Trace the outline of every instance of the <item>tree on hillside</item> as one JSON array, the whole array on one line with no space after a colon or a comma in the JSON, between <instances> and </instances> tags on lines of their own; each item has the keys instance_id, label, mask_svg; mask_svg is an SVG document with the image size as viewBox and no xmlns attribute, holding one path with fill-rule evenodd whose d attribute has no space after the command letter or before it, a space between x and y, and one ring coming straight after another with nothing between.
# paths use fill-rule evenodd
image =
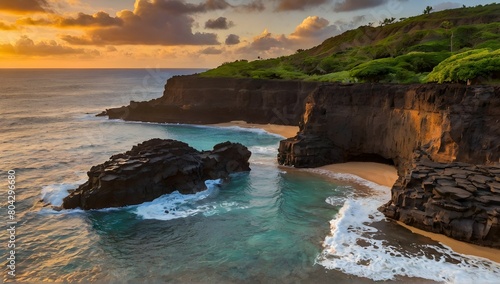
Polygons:
<instances>
[{"instance_id":1,"label":"tree on hillside","mask_svg":"<svg viewBox=\"0 0 500 284\"><path fill-rule=\"evenodd\" d=\"M425 14L430 14L430 13L433 9L433 7L431 6L427 6L423 12Z\"/></svg>"},{"instance_id":2,"label":"tree on hillside","mask_svg":"<svg viewBox=\"0 0 500 284\"><path fill-rule=\"evenodd\" d=\"M393 18L386 18L382 21L381 21L378 23L382 26L394 23L396 19L397 18L391 17Z\"/></svg>"}]
</instances>

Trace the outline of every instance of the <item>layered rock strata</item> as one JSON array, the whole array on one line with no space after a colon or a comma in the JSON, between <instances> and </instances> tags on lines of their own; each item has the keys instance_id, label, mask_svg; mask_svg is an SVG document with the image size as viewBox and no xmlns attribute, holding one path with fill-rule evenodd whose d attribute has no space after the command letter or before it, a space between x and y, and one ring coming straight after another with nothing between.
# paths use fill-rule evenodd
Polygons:
<instances>
[{"instance_id":1,"label":"layered rock strata","mask_svg":"<svg viewBox=\"0 0 500 284\"><path fill-rule=\"evenodd\" d=\"M249 165L250 151L244 146L240 144L227 142L216 145L211 151L198 151L185 143L173 140L152 139L135 146L130 151L112 156L109 160L102 164L92 167L88 173L89 179L63 200L62 209L68 209L79 208L87 210L138 204L152 200L162 195L178 191L184 194L192 194L206 189L205 180L226 179L232 173L250 171Z\"/></svg>"},{"instance_id":2,"label":"layered rock strata","mask_svg":"<svg viewBox=\"0 0 500 284\"><path fill-rule=\"evenodd\" d=\"M270 80L243 78L206 78L194 75L190 76L176 76L169 79L166 84L164 93L161 98L145 102L131 102L129 106L125 106L120 108L108 109L100 115L107 115L112 119L121 119L135 121L200 124L210 124L241 120L251 123L289 125L297 125L303 112L305 97L321 83L313 82Z\"/></svg>"},{"instance_id":3,"label":"layered rock strata","mask_svg":"<svg viewBox=\"0 0 500 284\"><path fill-rule=\"evenodd\" d=\"M473 243L500 248L500 165L476 165L458 162L448 163L433 163L425 153L418 151L411 167L404 176L400 176L391 191L391 201L379 209L388 217L401 221L406 224L428 231L443 234L456 239Z\"/></svg>"},{"instance_id":4,"label":"layered rock strata","mask_svg":"<svg viewBox=\"0 0 500 284\"><path fill-rule=\"evenodd\" d=\"M281 142L278 159L280 163L297 167L308 167L355 160L370 160L391 161L398 166L401 175L410 166L415 149L424 149L432 160L443 163L457 161L475 164L483 164L498 163L500 159L500 87L428 84L424 85L364 84L345 85L330 84L320 86L306 98L304 115L300 123L300 131L297 136ZM311 144L306 141L312 138L317 142Z\"/></svg>"}]
</instances>

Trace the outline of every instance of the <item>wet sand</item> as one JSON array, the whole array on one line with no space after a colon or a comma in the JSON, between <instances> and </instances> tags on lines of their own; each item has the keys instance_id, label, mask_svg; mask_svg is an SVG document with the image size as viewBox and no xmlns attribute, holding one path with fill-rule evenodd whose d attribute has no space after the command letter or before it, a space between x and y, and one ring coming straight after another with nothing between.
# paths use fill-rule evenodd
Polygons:
<instances>
[{"instance_id":1,"label":"wet sand","mask_svg":"<svg viewBox=\"0 0 500 284\"><path fill-rule=\"evenodd\" d=\"M384 164L369 162L350 162L346 163L342 163L329 165L318 168L321 169L336 173L343 173L352 174L360 177L366 180L371 181L380 185L391 187L398 178L397 172L394 166Z\"/></svg>"},{"instance_id":2,"label":"wet sand","mask_svg":"<svg viewBox=\"0 0 500 284\"><path fill-rule=\"evenodd\" d=\"M448 237L444 235L425 231L410 226L398 221L397 223L402 226L416 234L422 235L449 247L454 251L461 254L470 255L485 258L491 260L495 262L500 263L500 250L476 245L464 242L459 241Z\"/></svg>"},{"instance_id":3,"label":"wet sand","mask_svg":"<svg viewBox=\"0 0 500 284\"><path fill-rule=\"evenodd\" d=\"M276 134L285 137L283 138L288 138L296 136L296 135L299 130L298 126L274 125L276 124L251 124L244 121L233 121L231 122L225 123L213 124L213 126L226 127L232 127L236 126L244 128L255 128L264 130L270 133Z\"/></svg>"}]
</instances>

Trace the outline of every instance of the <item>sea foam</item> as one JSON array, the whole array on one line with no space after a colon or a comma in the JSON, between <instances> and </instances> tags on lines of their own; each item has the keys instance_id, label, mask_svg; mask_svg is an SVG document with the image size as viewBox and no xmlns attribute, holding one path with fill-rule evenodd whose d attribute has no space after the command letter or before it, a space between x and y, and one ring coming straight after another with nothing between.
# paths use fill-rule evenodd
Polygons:
<instances>
[{"instance_id":1,"label":"sea foam","mask_svg":"<svg viewBox=\"0 0 500 284\"><path fill-rule=\"evenodd\" d=\"M61 206L65 197L69 195L69 190L75 189L81 184L87 180L81 180L74 183L61 183L49 185L42 187L41 194L41 199L45 202L55 206Z\"/></svg>"},{"instance_id":2,"label":"sea foam","mask_svg":"<svg viewBox=\"0 0 500 284\"><path fill-rule=\"evenodd\" d=\"M209 216L230 211L236 208L246 208L241 206L240 206L235 202L221 202L219 201L205 202L209 199L218 195L218 191L219 185L223 182L220 180L207 180L205 183L207 187L207 190L193 194L182 194L177 191L162 196L150 202L148 202L138 205L133 212L143 219L170 220L189 217L199 214L203 214L205 216Z\"/></svg>"},{"instance_id":3,"label":"sea foam","mask_svg":"<svg viewBox=\"0 0 500 284\"><path fill-rule=\"evenodd\" d=\"M385 221L385 216L376 209L390 199L390 189L365 180L356 176L345 174L337 174L322 170L308 170L320 174L324 174L340 180L350 180L372 188L372 195L368 197L348 197L336 217L330 221L331 234L323 241L324 249L315 261L326 268L339 270L345 273L378 281L390 280L398 276L414 277L449 283L497 283L500 276L500 264L482 258L459 254L445 246L421 245L419 252L410 252L401 247L388 243L383 235L373 224ZM328 198L326 202L339 206L339 200Z\"/></svg>"}]
</instances>

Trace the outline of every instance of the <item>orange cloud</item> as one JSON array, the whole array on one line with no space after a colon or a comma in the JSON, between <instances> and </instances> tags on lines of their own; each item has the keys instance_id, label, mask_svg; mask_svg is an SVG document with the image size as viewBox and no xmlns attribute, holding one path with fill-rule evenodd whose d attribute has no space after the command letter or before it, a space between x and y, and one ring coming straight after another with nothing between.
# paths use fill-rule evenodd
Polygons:
<instances>
[{"instance_id":1,"label":"orange cloud","mask_svg":"<svg viewBox=\"0 0 500 284\"><path fill-rule=\"evenodd\" d=\"M340 33L340 29L335 25L330 25L329 21L323 18L316 16L309 16L300 23L291 34L287 36L283 34L281 35L273 36L267 29L261 34L253 38L253 40L246 46L240 49L240 52L246 52L250 49L251 50L266 51L275 48L282 48L290 50L293 50L298 47L306 45L316 44L325 39Z\"/></svg>"},{"instance_id":2,"label":"orange cloud","mask_svg":"<svg viewBox=\"0 0 500 284\"><path fill-rule=\"evenodd\" d=\"M321 18L317 16L309 16L303 20L301 24L296 27L294 32L290 35L297 37L308 37L317 36L319 32L320 33L323 33L325 29L330 23L328 20Z\"/></svg>"},{"instance_id":3,"label":"orange cloud","mask_svg":"<svg viewBox=\"0 0 500 284\"><path fill-rule=\"evenodd\" d=\"M91 50L79 48L75 48L64 46L59 44L53 40L49 41L40 41L35 43L33 40L26 36L23 36L13 44L0 44L0 54L10 55L31 56L43 57L47 56L62 55L73 55L78 54L92 57L100 55L99 51L95 50Z\"/></svg>"},{"instance_id":4,"label":"orange cloud","mask_svg":"<svg viewBox=\"0 0 500 284\"><path fill-rule=\"evenodd\" d=\"M0 30L15 30L17 29L15 25L7 24L5 23L0 21Z\"/></svg>"},{"instance_id":5,"label":"orange cloud","mask_svg":"<svg viewBox=\"0 0 500 284\"><path fill-rule=\"evenodd\" d=\"M189 14L199 13L214 10L225 9L231 6L225 0L207 0L200 4L192 4L177 0L165 1L167 0L136 0L133 11L128 10L124 10L118 13L115 20L121 22L121 25L104 27L100 26L95 29L87 31L85 35L81 36L64 35L60 38L71 44L86 45L201 45L214 45L219 44L216 33L193 33L192 28L194 20Z\"/></svg>"},{"instance_id":6,"label":"orange cloud","mask_svg":"<svg viewBox=\"0 0 500 284\"><path fill-rule=\"evenodd\" d=\"M16 14L23 14L37 12L51 12L50 6L47 0L0 0L0 12L4 12Z\"/></svg>"},{"instance_id":7,"label":"orange cloud","mask_svg":"<svg viewBox=\"0 0 500 284\"><path fill-rule=\"evenodd\" d=\"M123 24L123 20L117 17L112 17L107 13L101 11L94 14L95 15L90 15L83 13L78 13L77 17L72 17L52 16L49 18L34 19L30 17L18 19L15 24L22 25L32 25L41 26L46 25L58 27L62 28L79 26L77 27L96 27L119 26Z\"/></svg>"},{"instance_id":8,"label":"orange cloud","mask_svg":"<svg viewBox=\"0 0 500 284\"><path fill-rule=\"evenodd\" d=\"M281 47L285 47L290 44L290 42L288 38L284 35L273 36L270 32L266 29L259 35L253 38L253 41L250 43L249 48L254 50L258 50L262 51L271 49L272 48Z\"/></svg>"},{"instance_id":9,"label":"orange cloud","mask_svg":"<svg viewBox=\"0 0 500 284\"><path fill-rule=\"evenodd\" d=\"M279 35L274 35L267 30L252 39L253 40L244 46L237 49L235 53L244 54L249 54L253 56L258 55L262 57L263 54L267 56L278 56L291 53L300 48L310 47L312 45L317 44L329 37L337 35L341 33L341 28L336 24L330 24L328 20L317 16L309 16L302 21L294 30L295 31L288 35L283 34Z\"/></svg>"},{"instance_id":10,"label":"orange cloud","mask_svg":"<svg viewBox=\"0 0 500 284\"><path fill-rule=\"evenodd\" d=\"M209 47L204 49L203 48L200 52L201 54L210 55L216 55L221 54L225 51L222 49L218 49L213 47Z\"/></svg>"},{"instance_id":11,"label":"orange cloud","mask_svg":"<svg viewBox=\"0 0 500 284\"><path fill-rule=\"evenodd\" d=\"M323 18L316 16L310 16L304 19L302 23L297 26L295 30L291 35L291 36L299 38L310 38L314 37L318 38L320 37L325 38L333 35L339 32L339 30L336 25L330 25L329 21Z\"/></svg>"}]
</instances>

